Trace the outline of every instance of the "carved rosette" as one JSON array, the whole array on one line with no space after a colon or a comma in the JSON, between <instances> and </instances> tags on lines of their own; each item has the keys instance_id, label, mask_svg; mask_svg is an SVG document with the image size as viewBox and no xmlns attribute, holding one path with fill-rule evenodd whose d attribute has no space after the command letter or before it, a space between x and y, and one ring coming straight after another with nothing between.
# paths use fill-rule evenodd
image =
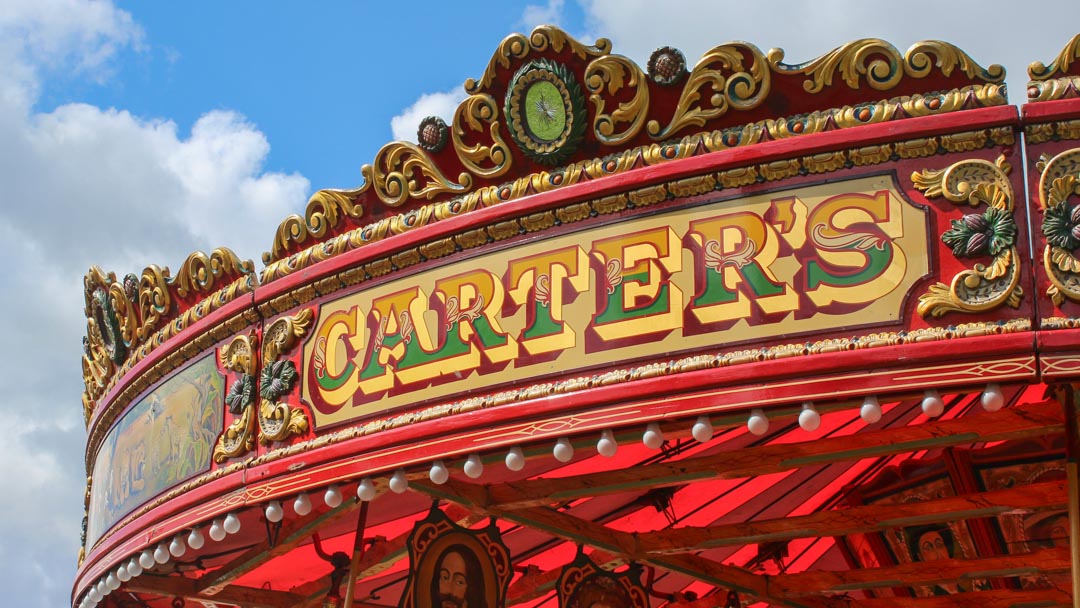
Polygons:
<instances>
[{"instance_id":1,"label":"carved rosette","mask_svg":"<svg viewBox=\"0 0 1080 608\"><path fill-rule=\"evenodd\" d=\"M295 315L281 318L273 322L264 332L262 350L262 370L260 374L260 402L258 416L260 443L267 444L277 441L283 441L294 435L302 434L309 429L308 416L304 410L281 400L294 389L297 376L295 365L291 360L279 360L280 356L292 348L307 331L313 318L313 310L303 309Z\"/></svg>"},{"instance_id":2,"label":"carved rosette","mask_svg":"<svg viewBox=\"0 0 1080 608\"><path fill-rule=\"evenodd\" d=\"M1014 192L1007 176L1011 169L1002 154L994 163L978 159L960 161L943 170L925 170L913 173L912 177L915 187L925 192L928 198L943 197L951 202L979 209L985 207L984 212L966 215L961 220L952 220L952 226L942 236L942 241L949 246L958 258L992 256L990 265L978 263L954 276L950 284L937 283L919 298L917 310L924 317L940 317L950 312L975 313L990 311L1004 304L1019 307L1023 292L1019 284L1020 270L1015 238L1017 231L1013 216Z\"/></svg>"},{"instance_id":3,"label":"carved rosette","mask_svg":"<svg viewBox=\"0 0 1080 608\"><path fill-rule=\"evenodd\" d=\"M1044 154L1037 164L1041 172L1038 191L1040 208L1043 213L1041 230L1046 240L1043 255L1044 267L1051 284L1046 293L1056 305L1061 305L1065 300L1080 303L1080 260L1077 256L1077 251L1080 246L1080 149L1070 149L1050 158Z\"/></svg>"}]
</instances>

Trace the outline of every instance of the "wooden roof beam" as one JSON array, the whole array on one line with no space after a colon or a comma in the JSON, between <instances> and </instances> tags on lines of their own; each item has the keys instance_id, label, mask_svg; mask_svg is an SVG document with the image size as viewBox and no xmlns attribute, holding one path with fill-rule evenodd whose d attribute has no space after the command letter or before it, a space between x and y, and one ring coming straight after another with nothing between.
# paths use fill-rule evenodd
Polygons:
<instances>
[{"instance_id":1,"label":"wooden roof beam","mask_svg":"<svg viewBox=\"0 0 1080 608\"><path fill-rule=\"evenodd\" d=\"M599 495L680 485L703 479L733 479L774 473L798 468L973 443L1013 440L1064 432L1064 419L1061 406L1053 401L1002 409L996 412L982 412L961 418L864 432L796 443L766 445L683 460L663 462L638 467L558 478L539 478L454 490L472 504L502 510L524 509Z\"/></svg>"},{"instance_id":2,"label":"wooden roof beam","mask_svg":"<svg viewBox=\"0 0 1080 608\"><path fill-rule=\"evenodd\" d=\"M949 559L899 564L895 566L839 571L811 571L770 577L769 593L776 597L791 598L829 593L840 594L859 589L909 587L995 577L1066 573L1070 571L1069 549L1065 547L1056 547L1023 554L1016 554L967 559Z\"/></svg>"},{"instance_id":3,"label":"wooden roof beam","mask_svg":"<svg viewBox=\"0 0 1080 608\"><path fill-rule=\"evenodd\" d=\"M853 599L842 605L846 607L856 608L1008 608L1031 607L1047 608L1061 606L1070 606L1072 596L1066 591L1055 589L1023 590L999 589L986 591L974 591L943 596L923 597L918 598L906 597L859 599Z\"/></svg>"},{"instance_id":4,"label":"wooden roof beam","mask_svg":"<svg viewBox=\"0 0 1080 608\"><path fill-rule=\"evenodd\" d=\"M1060 480L1001 490L903 504L871 505L817 512L807 515L712 526L668 529L638 534L638 551L657 555L689 552L723 546L731 546L814 537L844 536L849 534L870 532L893 528L993 516L1015 510L1033 511L1064 508L1067 501L1066 481Z\"/></svg>"},{"instance_id":5,"label":"wooden roof beam","mask_svg":"<svg viewBox=\"0 0 1080 608\"><path fill-rule=\"evenodd\" d=\"M207 595L199 592L197 581L179 576L159 576L151 574L144 574L125 583L121 590L142 594L151 594L167 598L180 597L186 601L236 605L246 608L292 608L300 603L304 598L293 593L257 588L253 588L230 585L218 589L215 595Z\"/></svg>"}]
</instances>

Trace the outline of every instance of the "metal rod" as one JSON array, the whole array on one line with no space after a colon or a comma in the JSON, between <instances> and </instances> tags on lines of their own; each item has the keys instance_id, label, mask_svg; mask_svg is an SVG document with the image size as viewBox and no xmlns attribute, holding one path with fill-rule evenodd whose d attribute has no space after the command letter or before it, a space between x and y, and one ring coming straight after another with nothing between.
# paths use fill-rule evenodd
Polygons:
<instances>
[{"instance_id":1,"label":"metal rod","mask_svg":"<svg viewBox=\"0 0 1080 608\"><path fill-rule=\"evenodd\" d=\"M366 545L364 541L364 534L369 505L369 501L363 501L360 512L358 516L357 528L354 542L353 555L346 581L346 593L343 608L352 608L355 592L354 586L359 564L363 557L365 551Z\"/></svg>"}]
</instances>

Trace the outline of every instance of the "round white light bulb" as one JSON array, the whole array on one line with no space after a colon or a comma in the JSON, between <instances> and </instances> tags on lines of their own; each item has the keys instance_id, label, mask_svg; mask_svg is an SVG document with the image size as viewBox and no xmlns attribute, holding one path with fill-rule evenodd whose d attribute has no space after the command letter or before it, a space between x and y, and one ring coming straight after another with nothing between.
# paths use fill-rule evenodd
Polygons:
<instances>
[{"instance_id":1,"label":"round white light bulb","mask_svg":"<svg viewBox=\"0 0 1080 608\"><path fill-rule=\"evenodd\" d=\"M153 567L156 563L153 556L153 551L148 548L143 551L140 555L138 559L140 565L145 569L149 569Z\"/></svg>"},{"instance_id":2,"label":"round white light bulb","mask_svg":"<svg viewBox=\"0 0 1080 608\"><path fill-rule=\"evenodd\" d=\"M234 513L229 513L224 520L223 527L227 534L236 534L241 529L241 523L239 517Z\"/></svg>"},{"instance_id":3,"label":"round white light bulb","mask_svg":"<svg viewBox=\"0 0 1080 608\"><path fill-rule=\"evenodd\" d=\"M759 408L753 408L747 422L747 427L749 432L757 436L761 436L768 432L769 428L769 421L763 410Z\"/></svg>"},{"instance_id":4,"label":"round white light bulb","mask_svg":"<svg viewBox=\"0 0 1080 608\"><path fill-rule=\"evenodd\" d=\"M268 503L265 509L264 513L267 520L272 523L276 523L282 521L284 513L281 503L277 500L273 500Z\"/></svg>"},{"instance_id":5,"label":"round white light bulb","mask_svg":"<svg viewBox=\"0 0 1080 608\"><path fill-rule=\"evenodd\" d=\"M155 562L159 564L164 564L168 562L170 558L170 554L168 549L164 542L161 542L155 549L153 555Z\"/></svg>"},{"instance_id":6,"label":"round white light bulb","mask_svg":"<svg viewBox=\"0 0 1080 608\"><path fill-rule=\"evenodd\" d=\"M662 431L657 423L653 422L648 424L642 437L642 441L645 446L651 449L659 449L662 445L664 441L664 437Z\"/></svg>"},{"instance_id":7,"label":"round white light bulb","mask_svg":"<svg viewBox=\"0 0 1080 608\"><path fill-rule=\"evenodd\" d=\"M445 465L444 461L438 460L433 463L431 468L429 471L429 479L437 485L445 484L449 479L450 474L448 469Z\"/></svg>"},{"instance_id":8,"label":"round white light bulb","mask_svg":"<svg viewBox=\"0 0 1080 608\"><path fill-rule=\"evenodd\" d=\"M525 460L522 449L518 446L513 446L508 452L505 458L505 463L507 468L512 471L519 471L523 469L525 465Z\"/></svg>"},{"instance_id":9,"label":"round white light bulb","mask_svg":"<svg viewBox=\"0 0 1080 608\"><path fill-rule=\"evenodd\" d=\"M391 477L389 481L389 486L392 492L400 494L403 493L409 488L409 482L403 469L397 469Z\"/></svg>"},{"instance_id":10,"label":"round white light bulb","mask_svg":"<svg viewBox=\"0 0 1080 608\"><path fill-rule=\"evenodd\" d=\"M209 536L213 541L220 542L227 536L220 519L215 519L212 523L208 531Z\"/></svg>"},{"instance_id":11,"label":"round white light bulb","mask_svg":"<svg viewBox=\"0 0 1080 608\"><path fill-rule=\"evenodd\" d=\"M863 404L860 409L860 417L868 424L873 424L879 422L882 417L882 409L876 395L868 395L865 399Z\"/></svg>"},{"instance_id":12,"label":"round white light bulb","mask_svg":"<svg viewBox=\"0 0 1080 608\"><path fill-rule=\"evenodd\" d=\"M106 578L106 586L111 590L116 590L121 586L121 582L114 573L110 572Z\"/></svg>"},{"instance_id":13,"label":"round white light bulb","mask_svg":"<svg viewBox=\"0 0 1080 608\"><path fill-rule=\"evenodd\" d=\"M982 407L989 412L994 412L1000 410L1005 405L1004 396L1000 387L997 383L991 383L986 386L981 398Z\"/></svg>"},{"instance_id":14,"label":"round white light bulb","mask_svg":"<svg viewBox=\"0 0 1080 608\"><path fill-rule=\"evenodd\" d=\"M563 437L557 440L553 448L553 455L556 460L563 463L568 462L574 457L574 449L572 444L568 438Z\"/></svg>"},{"instance_id":15,"label":"round white light bulb","mask_svg":"<svg viewBox=\"0 0 1080 608\"><path fill-rule=\"evenodd\" d=\"M139 561L136 557L132 557L128 562L127 567L127 572L132 578L140 576L143 572L143 568Z\"/></svg>"},{"instance_id":16,"label":"round white light bulb","mask_svg":"<svg viewBox=\"0 0 1080 608\"><path fill-rule=\"evenodd\" d=\"M300 493L293 502L293 509L296 514L300 516L304 516L310 513L312 509L312 505L308 496L307 493Z\"/></svg>"},{"instance_id":17,"label":"round white light bulb","mask_svg":"<svg viewBox=\"0 0 1080 608\"><path fill-rule=\"evenodd\" d=\"M341 505L343 501L343 497L342 494L336 485L330 485L324 494L323 498L326 505L331 508L335 508Z\"/></svg>"},{"instance_id":18,"label":"round white light bulb","mask_svg":"<svg viewBox=\"0 0 1080 608\"><path fill-rule=\"evenodd\" d=\"M363 501L372 501L376 496L376 489L374 483L370 480L372 479L364 477L358 485L357 490L357 497Z\"/></svg>"},{"instance_id":19,"label":"round white light bulb","mask_svg":"<svg viewBox=\"0 0 1080 608\"><path fill-rule=\"evenodd\" d=\"M812 402L807 402L802 405L802 410L799 415L798 420L800 427L806 431L811 432L815 431L819 428L821 421L820 415L816 410Z\"/></svg>"},{"instance_id":20,"label":"round white light bulb","mask_svg":"<svg viewBox=\"0 0 1080 608\"><path fill-rule=\"evenodd\" d=\"M944 411L944 403L936 389L929 389L924 392L924 397L921 403L921 408L925 415L929 417L934 418L941 416Z\"/></svg>"},{"instance_id":21,"label":"round white light bulb","mask_svg":"<svg viewBox=\"0 0 1080 608\"><path fill-rule=\"evenodd\" d=\"M194 550L199 550L205 545L205 539L202 533L197 528L193 528L187 538L187 543L190 548Z\"/></svg>"},{"instance_id":22,"label":"round white light bulb","mask_svg":"<svg viewBox=\"0 0 1080 608\"><path fill-rule=\"evenodd\" d=\"M95 605L102 600L102 594L98 590L96 585L91 587L89 593L88 591L88 596Z\"/></svg>"},{"instance_id":23,"label":"round white light bulb","mask_svg":"<svg viewBox=\"0 0 1080 608\"><path fill-rule=\"evenodd\" d=\"M185 554L187 548L180 536L176 536L171 541L169 545L169 551L172 556L176 557L180 557Z\"/></svg>"},{"instance_id":24,"label":"round white light bulb","mask_svg":"<svg viewBox=\"0 0 1080 608\"><path fill-rule=\"evenodd\" d=\"M710 418L707 416L699 416L692 427L691 431L692 435L696 441L703 443L707 442L712 439L714 431Z\"/></svg>"},{"instance_id":25,"label":"round white light bulb","mask_svg":"<svg viewBox=\"0 0 1080 608\"><path fill-rule=\"evenodd\" d=\"M484 465L478 454L474 453L469 456L464 464L463 469L466 476L472 479L476 479L482 476Z\"/></svg>"},{"instance_id":26,"label":"round white light bulb","mask_svg":"<svg viewBox=\"0 0 1080 608\"><path fill-rule=\"evenodd\" d=\"M605 457L612 457L617 453L618 445L614 437L613 432L609 429L602 431L601 438L598 440L596 448L598 453Z\"/></svg>"},{"instance_id":27,"label":"round white light bulb","mask_svg":"<svg viewBox=\"0 0 1080 608\"><path fill-rule=\"evenodd\" d=\"M107 596L112 591L108 587L105 579L100 579L97 584L97 591L99 595L103 598Z\"/></svg>"},{"instance_id":28,"label":"round white light bulb","mask_svg":"<svg viewBox=\"0 0 1080 608\"><path fill-rule=\"evenodd\" d=\"M120 582L126 582L130 580L131 576L128 571L126 563L122 563L116 570L116 576Z\"/></svg>"}]
</instances>

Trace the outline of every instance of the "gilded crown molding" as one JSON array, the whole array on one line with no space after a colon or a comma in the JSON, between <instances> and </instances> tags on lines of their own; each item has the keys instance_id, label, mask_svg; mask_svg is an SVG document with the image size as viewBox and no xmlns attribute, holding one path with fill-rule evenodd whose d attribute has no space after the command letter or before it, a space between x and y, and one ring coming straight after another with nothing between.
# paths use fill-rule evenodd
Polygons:
<instances>
[{"instance_id":1,"label":"gilded crown molding","mask_svg":"<svg viewBox=\"0 0 1080 608\"><path fill-rule=\"evenodd\" d=\"M791 129L786 136L967 108L958 99L981 106L1005 104L1004 70L999 64L983 68L957 47L941 41L918 42L903 53L880 39L858 39L806 63L786 64L780 48L764 53L746 42L731 42L709 50L690 71L676 49L659 49L645 70L625 57L611 53L611 41L600 39L593 46L582 44L554 26L540 26L529 35L513 34L500 44L480 79L465 82L467 97L455 110L448 146L391 142L378 151L373 163L362 167L363 184L353 190L323 190L311 197L304 216L294 215L282 222L263 261L270 266L312 245L373 222L410 214L424 205L460 200L494 205L530 193L521 183L541 182L553 163L570 167L604 163L628 150L645 150L692 134L722 133L721 139L708 150L757 143L745 133L766 122L787 123L768 129L770 136ZM769 99L784 99L788 118L776 120ZM540 135L551 120L551 128L565 123L567 132ZM918 98L911 106L889 107L889 101ZM550 97L524 95L526 90L548 90Z\"/></svg>"}]
</instances>

